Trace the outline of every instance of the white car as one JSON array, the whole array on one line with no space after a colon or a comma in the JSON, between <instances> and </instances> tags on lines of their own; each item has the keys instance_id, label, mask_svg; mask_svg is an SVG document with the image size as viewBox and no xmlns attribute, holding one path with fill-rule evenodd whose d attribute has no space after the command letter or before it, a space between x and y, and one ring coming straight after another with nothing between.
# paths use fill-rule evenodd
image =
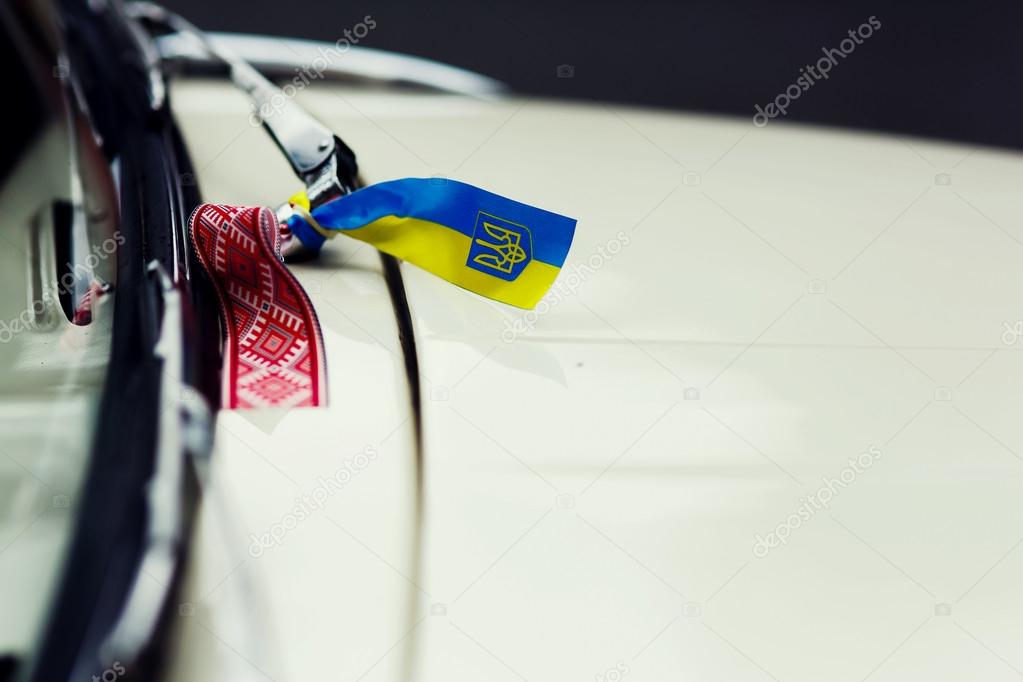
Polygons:
<instances>
[{"instance_id":1,"label":"white car","mask_svg":"<svg viewBox=\"0 0 1023 682\"><path fill-rule=\"evenodd\" d=\"M15 3L0 15L42 103L20 150L2 179L2 298L0 496L0 680L136 679L415 682L477 680L1014 680L1023 675L1023 548L1023 390L1023 234L1018 223L1023 158L1017 152L790 124L518 97L486 78L438 64L362 48L251 36L204 35L151 4L48 10L45 4ZM334 239L317 258L289 264L317 310L326 351L330 404L319 408L220 410L218 305L188 248L187 217L198 202L277 207L300 188L289 139L252 116L252 97L229 79L223 60L244 60L285 86L275 106L310 115L356 152L362 184L410 176L461 179L579 219L574 242L557 284L532 312L486 300L353 240Z\"/></svg>"}]
</instances>

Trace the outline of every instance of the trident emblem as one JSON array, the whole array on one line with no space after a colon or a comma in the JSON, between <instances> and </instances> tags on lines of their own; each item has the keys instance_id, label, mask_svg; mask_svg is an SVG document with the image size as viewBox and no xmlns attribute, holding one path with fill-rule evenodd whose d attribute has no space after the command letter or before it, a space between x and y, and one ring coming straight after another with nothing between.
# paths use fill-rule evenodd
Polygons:
<instances>
[{"instance_id":1,"label":"trident emblem","mask_svg":"<svg viewBox=\"0 0 1023 682\"><path fill-rule=\"evenodd\" d=\"M492 241L481 238L476 238L474 243L489 250L489 252L480 253L473 258L473 262L483 266L497 270L504 273L512 273L513 266L527 259L526 251L521 245L521 233L483 220L483 229Z\"/></svg>"}]
</instances>

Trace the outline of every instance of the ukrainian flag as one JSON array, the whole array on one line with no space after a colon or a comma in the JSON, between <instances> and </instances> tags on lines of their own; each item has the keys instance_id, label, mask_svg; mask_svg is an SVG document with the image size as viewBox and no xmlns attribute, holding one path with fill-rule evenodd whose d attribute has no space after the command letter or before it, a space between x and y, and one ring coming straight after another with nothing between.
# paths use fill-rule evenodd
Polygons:
<instances>
[{"instance_id":1,"label":"ukrainian flag","mask_svg":"<svg viewBox=\"0 0 1023 682\"><path fill-rule=\"evenodd\" d=\"M574 219L533 207L458 181L435 178L409 178L375 184L323 204L310 211L300 198L291 200L297 214L287 222L294 235L309 249L318 250L326 240L340 233L365 242L473 292L519 307L532 309L553 284L567 256L576 224Z\"/></svg>"}]
</instances>

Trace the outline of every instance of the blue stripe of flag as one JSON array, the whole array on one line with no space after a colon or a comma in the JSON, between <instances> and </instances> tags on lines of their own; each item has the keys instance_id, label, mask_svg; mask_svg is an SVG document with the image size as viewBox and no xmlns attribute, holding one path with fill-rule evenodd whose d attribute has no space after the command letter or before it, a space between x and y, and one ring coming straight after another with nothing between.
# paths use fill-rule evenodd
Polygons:
<instances>
[{"instance_id":1,"label":"blue stripe of flag","mask_svg":"<svg viewBox=\"0 0 1023 682\"><path fill-rule=\"evenodd\" d=\"M407 178L374 184L319 206L311 214L325 228L343 230L357 229L385 216L411 217L436 223L472 237L480 211L526 226L532 236L533 259L559 267L565 262L577 222L573 219L501 196L463 182L440 178Z\"/></svg>"}]
</instances>

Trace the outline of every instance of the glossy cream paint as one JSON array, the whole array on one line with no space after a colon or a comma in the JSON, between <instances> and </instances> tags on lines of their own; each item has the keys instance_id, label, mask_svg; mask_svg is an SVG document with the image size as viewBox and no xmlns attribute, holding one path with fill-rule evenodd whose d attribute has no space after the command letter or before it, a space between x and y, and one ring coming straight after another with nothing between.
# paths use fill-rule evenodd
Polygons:
<instances>
[{"instance_id":1,"label":"glossy cream paint","mask_svg":"<svg viewBox=\"0 0 1023 682\"><path fill-rule=\"evenodd\" d=\"M575 242L553 293L531 314L476 297L406 265L402 270L413 317L422 380L425 480L422 514L417 516L409 396L389 297L371 248L339 238L328 245L323 261L294 267L319 311L327 342L332 407L283 413L222 413L167 679L383 680L1012 680L1021 670L1023 537L1023 390L1023 234L1019 222L1023 158L1017 153L874 134L636 109L524 99L488 101L317 84L298 94L299 101L356 149L366 181L433 175L457 178L579 219ZM171 93L207 201L278 204L298 187L263 131L248 126L245 99L218 81L181 81ZM326 497L324 507L293 521L299 500L368 446L377 456ZM253 538L291 525L257 557Z\"/></svg>"}]
</instances>

